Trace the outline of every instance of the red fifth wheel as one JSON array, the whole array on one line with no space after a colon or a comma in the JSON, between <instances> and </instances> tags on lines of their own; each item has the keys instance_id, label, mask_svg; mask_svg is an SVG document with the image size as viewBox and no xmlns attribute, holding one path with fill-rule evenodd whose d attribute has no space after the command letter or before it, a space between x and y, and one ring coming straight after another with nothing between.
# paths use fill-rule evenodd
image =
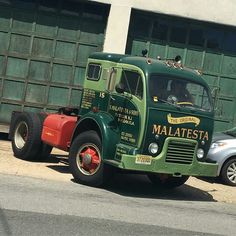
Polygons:
<instances>
[{"instance_id":1,"label":"red fifth wheel","mask_svg":"<svg viewBox=\"0 0 236 236\"><path fill-rule=\"evenodd\" d=\"M112 173L111 168L104 163L102 157L102 146L101 139L98 134L94 131L87 131L78 135L73 142L70 149L69 156L69 163L72 174L76 182L92 186L102 186L107 183L110 179Z\"/></svg>"}]
</instances>

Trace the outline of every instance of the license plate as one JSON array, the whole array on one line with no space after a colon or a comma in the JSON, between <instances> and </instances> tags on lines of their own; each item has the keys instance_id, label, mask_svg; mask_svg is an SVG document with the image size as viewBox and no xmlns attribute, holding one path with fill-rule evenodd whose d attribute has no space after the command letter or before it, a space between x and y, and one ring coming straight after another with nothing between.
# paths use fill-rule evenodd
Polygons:
<instances>
[{"instance_id":1,"label":"license plate","mask_svg":"<svg viewBox=\"0 0 236 236\"><path fill-rule=\"evenodd\" d=\"M137 156L135 160L136 165L137 164L150 165L151 165L151 159L152 161L151 157L147 156Z\"/></svg>"}]
</instances>

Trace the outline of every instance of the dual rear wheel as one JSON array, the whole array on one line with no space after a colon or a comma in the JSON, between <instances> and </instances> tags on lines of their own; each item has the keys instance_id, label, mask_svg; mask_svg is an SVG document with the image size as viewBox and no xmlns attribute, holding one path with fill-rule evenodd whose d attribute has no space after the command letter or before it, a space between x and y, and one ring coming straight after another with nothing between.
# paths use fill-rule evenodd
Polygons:
<instances>
[{"instance_id":1,"label":"dual rear wheel","mask_svg":"<svg viewBox=\"0 0 236 236\"><path fill-rule=\"evenodd\" d=\"M41 141L41 135L43 123L43 116L42 114L26 112L21 112L23 113L18 114L12 122L12 132L13 130L12 142L11 142L14 155L18 158L25 160L42 160L46 159L51 154L52 147L46 144Z\"/></svg>"}]
</instances>

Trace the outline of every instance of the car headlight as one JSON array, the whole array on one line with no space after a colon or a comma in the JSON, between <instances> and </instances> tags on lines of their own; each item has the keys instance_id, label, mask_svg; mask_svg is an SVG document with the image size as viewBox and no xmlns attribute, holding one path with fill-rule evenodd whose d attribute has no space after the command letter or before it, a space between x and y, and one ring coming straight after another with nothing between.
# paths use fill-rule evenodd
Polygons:
<instances>
[{"instance_id":1,"label":"car headlight","mask_svg":"<svg viewBox=\"0 0 236 236\"><path fill-rule=\"evenodd\" d=\"M201 159L204 157L204 150L200 148L197 150L197 156L200 160Z\"/></svg>"},{"instance_id":2,"label":"car headlight","mask_svg":"<svg viewBox=\"0 0 236 236\"><path fill-rule=\"evenodd\" d=\"M227 144L224 142L213 142L210 147L212 149L225 146Z\"/></svg>"},{"instance_id":3,"label":"car headlight","mask_svg":"<svg viewBox=\"0 0 236 236\"><path fill-rule=\"evenodd\" d=\"M157 143L152 143L150 144L148 149L151 154L156 154L157 153L159 148Z\"/></svg>"}]
</instances>

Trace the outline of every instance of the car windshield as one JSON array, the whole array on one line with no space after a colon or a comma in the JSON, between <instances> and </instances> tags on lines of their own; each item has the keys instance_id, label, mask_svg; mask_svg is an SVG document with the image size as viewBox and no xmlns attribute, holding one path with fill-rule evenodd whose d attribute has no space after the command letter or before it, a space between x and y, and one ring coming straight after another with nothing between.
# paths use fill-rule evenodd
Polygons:
<instances>
[{"instance_id":1,"label":"car windshield","mask_svg":"<svg viewBox=\"0 0 236 236\"><path fill-rule=\"evenodd\" d=\"M161 103L166 103L170 105L190 107L193 109L197 109L205 111L212 111L212 105L207 88L200 84L184 79L166 76L166 75L154 74L150 76L149 85L149 89L151 97L154 103L163 102Z\"/></svg>"},{"instance_id":2,"label":"car windshield","mask_svg":"<svg viewBox=\"0 0 236 236\"><path fill-rule=\"evenodd\" d=\"M226 134L230 135L234 137L236 137L236 127L233 128L224 132Z\"/></svg>"}]
</instances>

